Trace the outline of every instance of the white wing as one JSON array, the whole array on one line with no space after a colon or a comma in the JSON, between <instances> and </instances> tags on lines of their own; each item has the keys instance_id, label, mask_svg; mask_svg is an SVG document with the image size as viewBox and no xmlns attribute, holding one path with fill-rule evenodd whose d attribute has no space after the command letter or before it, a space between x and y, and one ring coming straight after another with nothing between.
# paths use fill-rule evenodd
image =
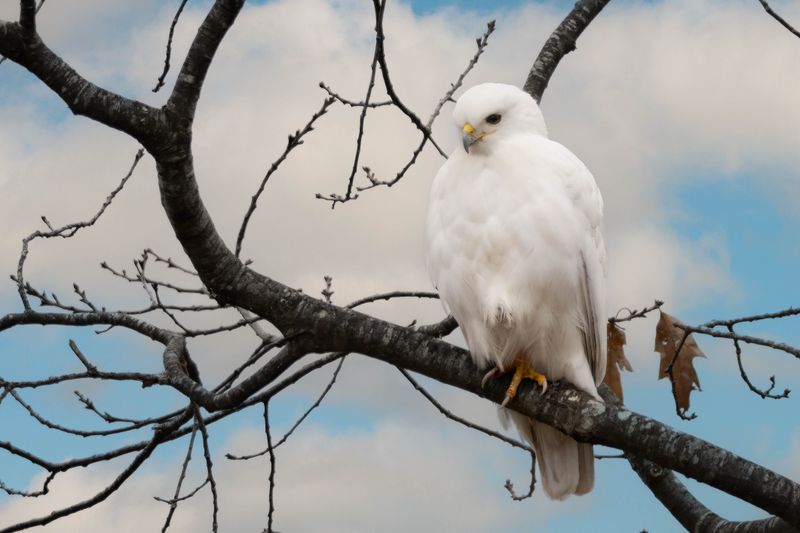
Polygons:
<instances>
[{"instance_id":1,"label":"white wing","mask_svg":"<svg viewBox=\"0 0 800 533\"><path fill-rule=\"evenodd\" d=\"M581 251L581 262L577 265L580 284L580 292L578 299L578 319L582 329L585 352L597 386L601 383L605 374L607 358L606 309L605 279L606 275L606 251L602 232L603 200L593 176L583 163L570 151L557 143L552 143L560 148L558 156L562 159L563 179L568 192L576 208L585 218L585 237Z\"/></svg>"}]
</instances>

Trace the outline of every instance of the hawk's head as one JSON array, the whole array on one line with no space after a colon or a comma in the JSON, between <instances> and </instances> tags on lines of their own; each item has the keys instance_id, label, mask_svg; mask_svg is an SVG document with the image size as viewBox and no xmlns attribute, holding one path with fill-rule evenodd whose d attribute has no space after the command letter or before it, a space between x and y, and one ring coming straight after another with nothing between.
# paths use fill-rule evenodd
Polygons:
<instances>
[{"instance_id":1,"label":"hawk's head","mask_svg":"<svg viewBox=\"0 0 800 533\"><path fill-rule=\"evenodd\" d=\"M530 95L512 85L493 83L485 83L469 88L458 100L452 113L457 125L462 132L462 140L465 151L469 152L472 146L480 141L483 146L491 144L491 139L518 133L532 133L547 137L547 129L539 107Z\"/></svg>"}]
</instances>

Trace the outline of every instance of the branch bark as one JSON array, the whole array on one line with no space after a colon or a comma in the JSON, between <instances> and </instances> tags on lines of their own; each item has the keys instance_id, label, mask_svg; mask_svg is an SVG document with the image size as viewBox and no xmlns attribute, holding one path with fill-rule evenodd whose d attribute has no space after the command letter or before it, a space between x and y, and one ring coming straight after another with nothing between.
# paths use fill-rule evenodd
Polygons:
<instances>
[{"instance_id":1,"label":"branch bark","mask_svg":"<svg viewBox=\"0 0 800 533\"><path fill-rule=\"evenodd\" d=\"M178 76L172 93L167 103L167 109L181 119L182 125L186 128L190 128L200 94L206 75L221 41L235 20L244 4L244 0L217 0L214 4L198 30Z\"/></svg>"},{"instance_id":2,"label":"branch bark","mask_svg":"<svg viewBox=\"0 0 800 533\"><path fill-rule=\"evenodd\" d=\"M610 0L578 0L571 11L550 36L534 61L522 90L531 95L539 103L556 68L563 57L576 49L576 41L580 35Z\"/></svg>"},{"instance_id":3,"label":"branch bark","mask_svg":"<svg viewBox=\"0 0 800 533\"><path fill-rule=\"evenodd\" d=\"M131 135L149 149L152 145L151 141L164 127L161 111L136 100L129 99L97 86L84 78L49 48L44 43L33 29L25 28L21 23L7 22L0 22L0 53L24 67L41 80L63 100L74 114L84 116Z\"/></svg>"},{"instance_id":4,"label":"branch bark","mask_svg":"<svg viewBox=\"0 0 800 533\"><path fill-rule=\"evenodd\" d=\"M674 473L651 462L640 458L632 457L629 460L633 468L648 488L652 491L654 495L681 524L688 531L695 531L707 533L797 533L799 530L783 520L774 516L760 520L737 522L727 520L714 513L693 496L679 480Z\"/></svg>"}]
</instances>

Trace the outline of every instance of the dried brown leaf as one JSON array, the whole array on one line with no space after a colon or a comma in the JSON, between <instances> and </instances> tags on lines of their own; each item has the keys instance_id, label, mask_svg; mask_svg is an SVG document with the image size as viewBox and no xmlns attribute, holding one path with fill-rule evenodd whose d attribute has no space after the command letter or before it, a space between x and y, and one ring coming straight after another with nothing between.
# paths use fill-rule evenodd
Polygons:
<instances>
[{"instance_id":1,"label":"dried brown leaf","mask_svg":"<svg viewBox=\"0 0 800 533\"><path fill-rule=\"evenodd\" d=\"M623 392L621 382L620 368L630 372L634 370L624 354L624 346L626 342L626 338L624 330L612 322L607 322L607 343L608 347L607 366L605 376L603 381L622 402L623 400Z\"/></svg>"},{"instance_id":2,"label":"dried brown leaf","mask_svg":"<svg viewBox=\"0 0 800 533\"><path fill-rule=\"evenodd\" d=\"M672 371L674 383L674 392L676 404L682 412L686 412L690 405L690 393L694 390L701 390L698 376L693 366L693 358L698 357L706 357L690 333L686 338L675 360ZM674 325L682 323L678 319L662 311L657 325L654 350L660 354L659 380L668 376L668 369L685 334L684 330Z\"/></svg>"}]
</instances>

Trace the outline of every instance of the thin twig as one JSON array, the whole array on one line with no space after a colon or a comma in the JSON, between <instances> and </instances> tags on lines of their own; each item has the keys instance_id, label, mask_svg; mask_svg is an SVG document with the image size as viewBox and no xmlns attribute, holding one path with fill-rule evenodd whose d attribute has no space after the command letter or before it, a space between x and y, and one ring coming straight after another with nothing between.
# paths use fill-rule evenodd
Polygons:
<instances>
[{"instance_id":1,"label":"thin twig","mask_svg":"<svg viewBox=\"0 0 800 533\"><path fill-rule=\"evenodd\" d=\"M148 441L129 464L104 488L89 498L68 506L51 512L46 515L20 522L0 530L0 533L10 533L38 526L45 525L63 517L68 516L92 507L103 501L120 488L128 478L134 474L145 461L149 458L153 451L187 420L191 415L187 412L182 416L156 431L152 439ZM33 458L30 453L27 458ZM2 448L9 449L9 445Z\"/></svg>"},{"instance_id":2,"label":"thin twig","mask_svg":"<svg viewBox=\"0 0 800 533\"><path fill-rule=\"evenodd\" d=\"M742 359L742 350L738 339L734 338L733 340L738 366L740 371L740 375L751 391L758 395L763 399L769 398L772 399L780 399L787 398L791 392L790 389L784 389L783 393L779 394L771 394L776 385L774 374L770 378L771 386L767 389L759 389L751 382L748 375L744 369ZM728 330L731 334L735 334L733 325L727 325Z\"/></svg>"},{"instance_id":3,"label":"thin twig","mask_svg":"<svg viewBox=\"0 0 800 533\"><path fill-rule=\"evenodd\" d=\"M69 339L68 344L70 348L76 356L84 366L90 374L97 374L98 370L85 356L81 351L73 339Z\"/></svg>"},{"instance_id":4,"label":"thin twig","mask_svg":"<svg viewBox=\"0 0 800 533\"><path fill-rule=\"evenodd\" d=\"M435 292L423 291L390 291L392 292L381 293L365 297L348 304L346 307L351 309L360 306L364 304L382 300L389 300L395 298L409 298L432 299L438 299L439 295Z\"/></svg>"},{"instance_id":5,"label":"thin twig","mask_svg":"<svg viewBox=\"0 0 800 533\"><path fill-rule=\"evenodd\" d=\"M0 481L0 490L1 490L10 496L17 496L27 498L34 498L49 494L49 485L58 473L57 471L52 471L46 477L41 489L36 491L25 491L14 489L6 485L4 482Z\"/></svg>"},{"instance_id":6,"label":"thin twig","mask_svg":"<svg viewBox=\"0 0 800 533\"><path fill-rule=\"evenodd\" d=\"M208 483L209 483L212 496L212 532L217 533L218 529L218 512L219 510L217 488L213 473L213 463L211 457L207 428L198 408L194 408L194 416L197 426L201 433L204 455L206 466Z\"/></svg>"},{"instance_id":7,"label":"thin twig","mask_svg":"<svg viewBox=\"0 0 800 533\"><path fill-rule=\"evenodd\" d=\"M394 92L388 75L386 63L382 46L383 37L382 22L382 11L378 12L378 7L376 1L376 52L380 51L379 64L384 75L384 82L391 90L387 89L391 98L390 102L406 114L423 134L417 147L413 150L410 158L393 179L379 179L369 166L363 166L362 169L369 184L356 187L357 192L361 192L381 186L391 187L400 181L415 163L429 141L437 148L442 156L447 156L436 144L431 134L431 129L434 122L447 102L452 100L454 93L461 87L466 76L474 67L488 45L488 39L495 29L495 20L487 22L487 29L483 35L476 39L477 50L455 82L451 83L450 88L437 103L426 124L422 125L417 116L405 107ZM326 196L317 193L316 198L330 201L334 207L338 203L356 199L358 195L350 195L350 186L353 180L353 173L348 182L348 192L344 197L334 193ZM366 105L362 110L362 116L366 111ZM363 106L363 102L356 104Z\"/></svg>"},{"instance_id":8,"label":"thin twig","mask_svg":"<svg viewBox=\"0 0 800 533\"><path fill-rule=\"evenodd\" d=\"M595 453L594 458L598 460L609 459L625 459L628 457L623 453L619 453L621 454L596 454Z\"/></svg>"},{"instance_id":9,"label":"thin twig","mask_svg":"<svg viewBox=\"0 0 800 533\"><path fill-rule=\"evenodd\" d=\"M268 499L268 507L267 526L266 533L273 533L274 496L276 461L272 441L269 417L269 400L263 402L264 422L264 426L267 442L267 449L269 453L270 465L270 471L268 479L269 486Z\"/></svg>"},{"instance_id":10,"label":"thin twig","mask_svg":"<svg viewBox=\"0 0 800 533\"><path fill-rule=\"evenodd\" d=\"M371 72L366 97L362 102L356 102L343 98L323 83L319 84L329 95L345 105L361 108L355 154L351 171L347 181L347 189L344 195L334 193L326 194L316 193L315 198L330 202L333 209L337 203L344 203L357 199L359 195L353 192L355 177L359 164L366 114L369 108L387 105L392 105L405 114L421 133L421 139L418 145L412 152L410 159L392 179L379 179L369 166L361 166L369 183L368 185L354 187L359 192L382 186L391 187L401 180L407 172L416 162L426 145L430 142L443 158L447 158L446 154L433 138L431 129L443 106L452 99L453 94L460 88L467 74L472 70L488 44L488 38L495 29L495 21L490 21L487 25L487 30L482 36L476 39L478 49L466 67L437 104L428 120L427 124L423 124L420 118L406 106L397 94L391 80L385 55L384 42L383 16L386 0L373 0L376 24L375 48L371 65ZM373 106L370 102L375 76L379 69L390 100Z\"/></svg>"},{"instance_id":11,"label":"thin twig","mask_svg":"<svg viewBox=\"0 0 800 533\"><path fill-rule=\"evenodd\" d=\"M146 247L143 252L142 256L153 257L156 262L166 264L169 269L174 269L187 274L197 277L199 276L197 272L191 269L182 266L178 264L170 257L164 258L151 249Z\"/></svg>"},{"instance_id":12,"label":"thin twig","mask_svg":"<svg viewBox=\"0 0 800 533\"><path fill-rule=\"evenodd\" d=\"M335 383L345 360L346 356L339 358L339 362L332 375L330 380L314 404L311 405L305 412L284 435L273 447L273 450L276 449L288 440L288 439L307 417L310 413L320 405Z\"/></svg>"},{"instance_id":13,"label":"thin twig","mask_svg":"<svg viewBox=\"0 0 800 533\"><path fill-rule=\"evenodd\" d=\"M284 435L275 445L270 447L268 442L268 447L261 451L251 454L238 456L231 454L226 454L226 458L233 460L248 460L265 455L270 452L270 448L273 450L276 449L284 443L302 423L322 402L335 383L344 362L345 358L341 357L339 362L326 386L316 400L303 414Z\"/></svg>"},{"instance_id":14,"label":"thin twig","mask_svg":"<svg viewBox=\"0 0 800 533\"><path fill-rule=\"evenodd\" d=\"M182 414L182 410L174 411L161 416L143 419L134 419L114 416L105 411L100 411L90 399L80 392L76 390L73 392L86 409L94 413L105 422L110 424L115 423L124 423L135 424L143 427L147 425L160 424L164 424L170 419Z\"/></svg>"},{"instance_id":15,"label":"thin twig","mask_svg":"<svg viewBox=\"0 0 800 533\"><path fill-rule=\"evenodd\" d=\"M361 109L359 117L359 123L355 146L355 153L353 158L353 162L350 174L348 178L345 196L345 200L355 199L358 195L352 196L353 185L356 173L358 169L360 156L362 148L362 142L365 129L365 124L368 107L374 86L378 61L381 48L378 40L376 39L370 70L370 75L365 97L363 101L365 105ZM331 208L335 208L336 202L332 202Z\"/></svg>"},{"instance_id":16,"label":"thin twig","mask_svg":"<svg viewBox=\"0 0 800 533\"><path fill-rule=\"evenodd\" d=\"M188 0L182 0L175 14L170 26L165 55L163 70L157 81L156 85L152 90L154 93L159 91L164 85L164 81L170 69L170 62L174 32L180 16Z\"/></svg>"},{"instance_id":17,"label":"thin twig","mask_svg":"<svg viewBox=\"0 0 800 533\"><path fill-rule=\"evenodd\" d=\"M135 423L127 426L105 430L100 430L86 431L67 427L51 421L40 414L29 404L23 400L20 396L14 389L9 389L9 395L15 399L19 405L25 409L31 417L46 427L64 433L83 437L106 436L129 432L140 428L150 424L148 423Z\"/></svg>"},{"instance_id":18,"label":"thin twig","mask_svg":"<svg viewBox=\"0 0 800 533\"><path fill-rule=\"evenodd\" d=\"M496 25L496 21L492 20L487 23L487 28L483 35L476 39L477 46L477 50L470 60L467 66L455 81L451 85L451 87L439 101L435 107L426 124L426 129L431 130L433 123L438 116L441 110L446 103L453 100L452 98L455 93L462 85L466 77L475 66L488 45L489 36L494 32Z\"/></svg>"},{"instance_id":19,"label":"thin twig","mask_svg":"<svg viewBox=\"0 0 800 533\"><path fill-rule=\"evenodd\" d=\"M29 247L29 243L37 238L51 238L55 237L70 238L81 229L92 226L102 215L117 195L123 188L133 173L144 154L144 149L139 149L136 154L133 162L128 172L122 179L120 183L107 197L96 214L90 220L68 224L57 229L53 229L48 220L44 216L42 219L49 229L49 231L37 231L24 238L20 255L17 266L16 279L19 294L25 311L31 311L31 307L27 296L23 273L24 264L28 255Z\"/></svg>"},{"instance_id":20,"label":"thin twig","mask_svg":"<svg viewBox=\"0 0 800 533\"><path fill-rule=\"evenodd\" d=\"M325 99L319 110L313 114L311 118L302 129L296 131L288 136L287 144L283 152L271 165L269 169L263 178L255 194L252 196L250 204L245 214L238 233L235 250L236 257L240 257L242 246L250 219L257 207L257 203L269 179L293 150L304 143L303 137L307 134L314 130L314 123L321 117L326 114L328 109L334 102L334 98L330 97Z\"/></svg>"},{"instance_id":21,"label":"thin twig","mask_svg":"<svg viewBox=\"0 0 800 533\"><path fill-rule=\"evenodd\" d=\"M616 324L621 322L630 321L638 318L642 318L652 311L660 309L664 302L659 300L655 300L654 304L648 307L645 307L640 310L632 309L625 307L619 310L615 316L608 319L609 323ZM620 317L619 314L626 310L627 315Z\"/></svg>"},{"instance_id":22,"label":"thin twig","mask_svg":"<svg viewBox=\"0 0 800 533\"><path fill-rule=\"evenodd\" d=\"M727 332L723 332L701 326L688 326L681 324L674 324L678 327L689 333L698 333L714 337L740 341L745 343L759 345L785 352L794 356L800 359L800 349L787 344L757 337Z\"/></svg>"},{"instance_id":23,"label":"thin twig","mask_svg":"<svg viewBox=\"0 0 800 533\"><path fill-rule=\"evenodd\" d=\"M406 115L422 134L424 138L430 142L435 147L442 157L447 157L446 153L440 148L433 138L430 131L422 122L417 115L410 110L402 101L397 94L390 76L387 59L386 59L384 43L385 39L384 26L384 16L386 0L373 0L373 4L375 15L376 51L378 62L387 94L398 109Z\"/></svg>"},{"instance_id":24,"label":"thin twig","mask_svg":"<svg viewBox=\"0 0 800 533\"><path fill-rule=\"evenodd\" d=\"M392 101L388 100L379 102L367 102L363 101L357 102L345 98L335 92L323 82L319 82L319 87L323 89L328 95L340 103L350 107L364 107L373 108L389 106L393 105Z\"/></svg>"},{"instance_id":25,"label":"thin twig","mask_svg":"<svg viewBox=\"0 0 800 533\"><path fill-rule=\"evenodd\" d=\"M777 312L772 312L746 316L738 318L723 320L715 320L702 324L702 327L708 328L712 328L720 326L733 326L741 323L754 322L765 320L783 318L793 316L800 315L800 308L788 308Z\"/></svg>"},{"instance_id":26,"label":"thin twig","mask_svg":"<svg viewBox=\"0 0 800 533\"><path fill-rule=\"evenodd\" d=\"M795 36L800 37L800 32L791 25L784 19L772 9L766 0L758 0L768 14L771 16Z\"/></svg>"},{"instance_id":27,"label":"thin twig","mask_svg":"<svg viewBox=\"0 0 800 533\"><path fill-rule=\"evenodd\" d=\"M184 460L182 464L181 471L177 483L173 498L169 500L162 499L158 497L153 497L158 501L169 504L169 510L161 531L165 533L169 527L173 516L177 508L179 502L189 498L199 491L202 485L192 492L183 497L180 496L180 492L187 473L189 462L191 461L193 448L197 432L197 425L195 424L193 429L191 435Z\"/></svg>"},{"instance_id":28,"label":"thin twig","mask_svg":"<svg viewBox=\"0 0 800 533\"><path fill-rule=\"evenodd\" d=\"M400 372L412 385L415 389L419 392L445 416L471 429L473 429L500 440L514 447L533 453L533 449L529 446L521 442L469 421L454 414L444 407L403 368L396 367Z\"/></svg>"},{"instance_id":29,"label":"thin twig","mask_svg":"<svg viewBox=\"0 0 800 533\"><path fill-rule=\"evenodd\" d=\"M516 494L514 490L514 487L510 479L507 479L504 486L514 501L522 501L529 498L533 495L535 489L536 479L535 472L536 456L532 449L530 453L531 457L530 480L529 489L527 493L521 496Z\"/></svg>"},{"instance_id":30,"label":"thin twig","mask_svg":"<svg viewBox=\"0 0 800 533\"><path fill-rule=\"evenodd\" d=\"M195 288L180 286L172 283L151 279L146 277L143 279L129 275L126 270L117 271L104 261L100 263L101 268L108 271L113 275L131 283L135 283L139 284L143 282L147 283L149 285L155 285L175 291L176 293L193 294L208 296L209 294L205 287Z\"/></svg>"},{"instance_id":31,"label":"thin twig","mask_svg":"<svg viewBox=\"0 0 800 533\"><path fill-rule=\"evenodd\" d=\"M225 379L224 378L214 390L214 392L220 392L228 389L233 383L242 373L246 369L254 364L268 352L275 348L281 348L297 336L288 336L290 337L276 338L268 342L264 340L245 361L245 362L235 369Z\"/></svg>"}]
</instances>

